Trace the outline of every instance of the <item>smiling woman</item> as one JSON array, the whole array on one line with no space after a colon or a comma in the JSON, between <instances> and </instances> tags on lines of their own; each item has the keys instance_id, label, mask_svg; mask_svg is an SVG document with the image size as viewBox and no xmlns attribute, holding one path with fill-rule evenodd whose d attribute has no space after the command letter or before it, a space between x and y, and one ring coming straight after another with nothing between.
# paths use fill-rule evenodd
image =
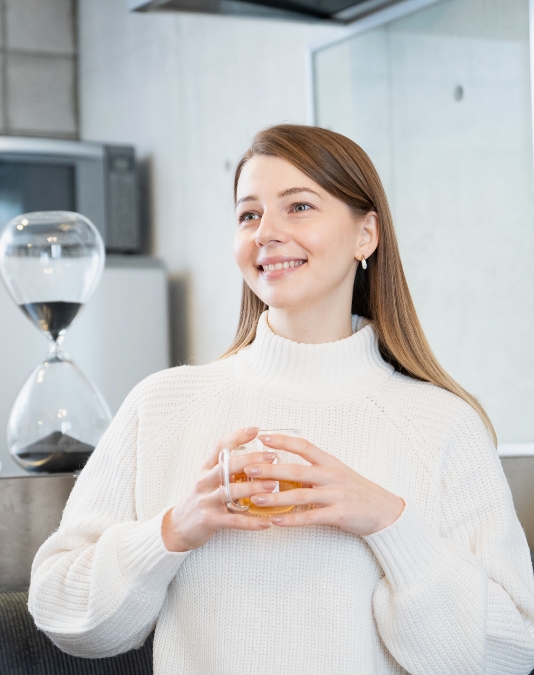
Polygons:
<instances>
[{"instance_id":1,"label":"smiling woman","mask_svg":"<svg viewBox=\"0 0 534 675\"><path fill-rule=\"evenodd\" d=\"M481 406L442 370L429 348L418 321L404 277L389 208L380 180L366 153L349 139L323 129L282 124L259 133L237 168L235 256L244 280L241 314L236 340L224 358L205 366L186 366L151 375L131 392L76 483L59 528L39 550L33 566L29 606L38 626L68 653L97 658L140 646L155 624L154 669L155 675L323 675L327 673L370 675L522 675L534 667L534 584L528 548L495 450L493 428Z\"/></svg>"},{"instance_id":2,"label":"smiling woman","mask_svg":"<svg viewBox=\"0 0 534 675\"><path fill-rule=\"evenodd\" d=\"M253 340L260 315L270 306L270 327L276 320L276 303L269 294L263 295L269 287L261 287L244 257L255 255L250 233L252 227L254 243L260 244L271 221L271 214L277 207L288 225L284 237L307 238L316 251L316 257L332 256L326 263L333 278L344 260L349 267L344 277L345 285L321 286L319 291L308 284L309 299L304 314L305 319L336 333L339 329L328 321L332 312L339 314L327 291L332 288L337 298L350 299L351 312L374 321L381 354L398 371L420 380L431 382L461 397L475 409L489 429L495 444L497 440L492 424L479 402L448 375L436 359L421 328L404 275L388 201L380 179L371 161L362 148L344 136L324 129L291 125L280 125L257 133L250 150L243 156L236 169L234 187L238 221L249 233L238 232L235 242L235 255L244 278L240 319L235 341L225 355L233 354ZM270 199L269 213L262 213L261 198L253 192L257 185L265 200ZM276 185L298 183L307 178L307 187L288 187L275 194ZM299 203L289 198L305 193L313 197L310 203ZM294 310L301 298L293 286L289 293ZM319 342L329 342L328 335L315 336ZM294 228L305 217L306 228ZM280 252L283 242L276 240L275 246ZM324 262L319 258L317 268L324 268ZM313 342L308 328L306 341ZM280 262L271 256L267 263ZM238 192L250 193L240 198ZM292 311L292 317L303 316ZM247 209L252 203L257 209Z\"/></svg>"},{"instance_id":3,"label":"smiling woman","mask_svg":"<svg viewBox=\"0 0 534 675\"><path fill-rule=\"evenodd\" d=\"M277 334L299 341L321 343L347 337L352 333L350 307L353 284L358 260L371 254L378 243L377 215L373 211L357 221L349 207L308 178L308 185L300 185L304 176L295 166L281 158L258 155L251 158L241 170L238 190L248 195L237 200L238 227L235 239L234 253L244 278L245 287L270 307L269 323ZM300 332L306 339L300 340L294 331ZM296 186L279 190L280 185Z\"/></svg>"}]
</instances>

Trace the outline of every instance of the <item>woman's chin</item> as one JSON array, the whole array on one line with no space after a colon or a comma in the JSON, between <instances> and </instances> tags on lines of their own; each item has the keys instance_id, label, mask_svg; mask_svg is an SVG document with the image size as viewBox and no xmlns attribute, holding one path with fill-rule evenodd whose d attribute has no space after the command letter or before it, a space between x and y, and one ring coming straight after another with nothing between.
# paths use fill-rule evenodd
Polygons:
<instances>
[{"instance_id":1,"label":"woman's chin","mask_svg":"<svg viewBox=\"0 0 534 675\"><path fill-rule=\"evenodd\" d=\"M301 311L306 308L314 306L321 295L318 288L304 288L305 284L289 284L282 283L270 284L264 284L260 282L249 285L254 293L270 308L278 310L291 311Z\"/></svg>"},{"instance_id":2,"label":"woman's chin","mask_svg":"<svg viewBox=\"0 0 534 675\"><path fill-rule=\"evenodd\" d=\"M274 310L291 312L292 311L298 312L305 308L311 306L309 305L314 303L303 299L296 299L294 296L290 298L282 297L273 297L266 294L262 297L258 295L261 300L267 305L269 309L274 309Z\"/></svg>"}]
</instances>

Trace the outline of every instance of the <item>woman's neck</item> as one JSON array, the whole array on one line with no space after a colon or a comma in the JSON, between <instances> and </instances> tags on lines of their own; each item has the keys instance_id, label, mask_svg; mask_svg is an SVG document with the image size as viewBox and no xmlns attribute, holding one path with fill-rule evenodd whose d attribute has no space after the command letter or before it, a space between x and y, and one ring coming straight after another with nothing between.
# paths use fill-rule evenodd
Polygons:
<instances>
[{"instance_id":1,"label":"woman's neck","mask_svg":"<svg viewBox=\"0 0 534 675\"><path fill-rule=\"evenodd\" d=\"M352 324L350 308L340 311L339 307L323 307L286 310L269 307L267 319L271 330L277 335L298 343L319 344L337 341L349 337L352 333Z\"/></svg>"},{"instance_id":2,"label":"woman's neck","mask_svg":"<svg viewBox=\"0 0 534 675\"><path fill-rule=\"evenodd\" d=\"M375 386L391 376L393 369L381 356L375 332L371 322L364 326L362 321L355 321L355 332L344 338L335 340L336 335L325 335L325 342L317 343L297 342L274 333L268 324L267 311L259 317L255 339L235 355L234 376L243 384L264 394L295 401L333 401L355 396Z\"/></svg>"}]
</instances>

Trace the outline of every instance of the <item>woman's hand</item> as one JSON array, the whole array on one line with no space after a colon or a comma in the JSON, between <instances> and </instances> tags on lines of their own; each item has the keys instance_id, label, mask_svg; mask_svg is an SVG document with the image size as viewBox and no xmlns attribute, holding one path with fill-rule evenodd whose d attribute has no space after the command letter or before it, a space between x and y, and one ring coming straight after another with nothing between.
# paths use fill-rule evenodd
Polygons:
<instances>
[{"instance_id":1,"label":"woman's hand","mask_svg":"<svg viewBox=\"0 0 534 675\"><path fill-rule=\"evenodd\" d=\"M404 509L404 500L359 474L331 455L321 450L304 439L280 435L258 437L265 446L297 454L309 462L311 466L292 464L248 464L245 468L245 473L254 480L287 480L310 486L291 490L253 496L250 501L259 506L296 505L312 505L317 508L269 517L274 525L290 527L321 524L333 525L352 533L363 536L376 532L395 522Z\"/></svg>"},{"instance_id":2,"label":"woman's hand","mask_svg":"<svg viewBox=\"0 0 534 675\"><path fill-rule=\"evenodd\" d=\"M232 448L251 441L256 437L259 428L251 428L241 430L220 440L206 461L191 493L180 503L165 514L162 525L162 538L167 549L176 552L182 552L198 548L207 542L218 530L230 528L244 530L262 530L270 528L270 522L265 519L230 513L222 501L220 487L221 479L218 461L220 452L224 447ZM267 493L275 488L276 483L268 479L237 483L230 485L233 501L262 493ZM241 473L246 465L255 462L255 466L261 467L266 462L272 462L276 456L275 452L253 453L233 458L232 472Z\"/></svg>"}]
</instances>

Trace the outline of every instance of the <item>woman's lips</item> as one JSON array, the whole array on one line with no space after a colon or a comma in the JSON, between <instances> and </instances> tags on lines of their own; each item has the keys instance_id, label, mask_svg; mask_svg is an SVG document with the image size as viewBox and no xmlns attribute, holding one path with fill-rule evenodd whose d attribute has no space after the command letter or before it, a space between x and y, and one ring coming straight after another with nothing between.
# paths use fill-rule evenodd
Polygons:
<instances>
[{"instance_id":1,"label":"woman's lips","mask_svg":"<svg viewBox=\"0 0 534 675\"><path fill-rule=\"evenodd\" d=\"M306 264L306 261L295 261L299 263L292 267L290 266L284 267L277 269L265 269L259 268L259 273L261 278L267 280L274 280L288 275L295 272Z\"/></svg>"}]
</instances>

